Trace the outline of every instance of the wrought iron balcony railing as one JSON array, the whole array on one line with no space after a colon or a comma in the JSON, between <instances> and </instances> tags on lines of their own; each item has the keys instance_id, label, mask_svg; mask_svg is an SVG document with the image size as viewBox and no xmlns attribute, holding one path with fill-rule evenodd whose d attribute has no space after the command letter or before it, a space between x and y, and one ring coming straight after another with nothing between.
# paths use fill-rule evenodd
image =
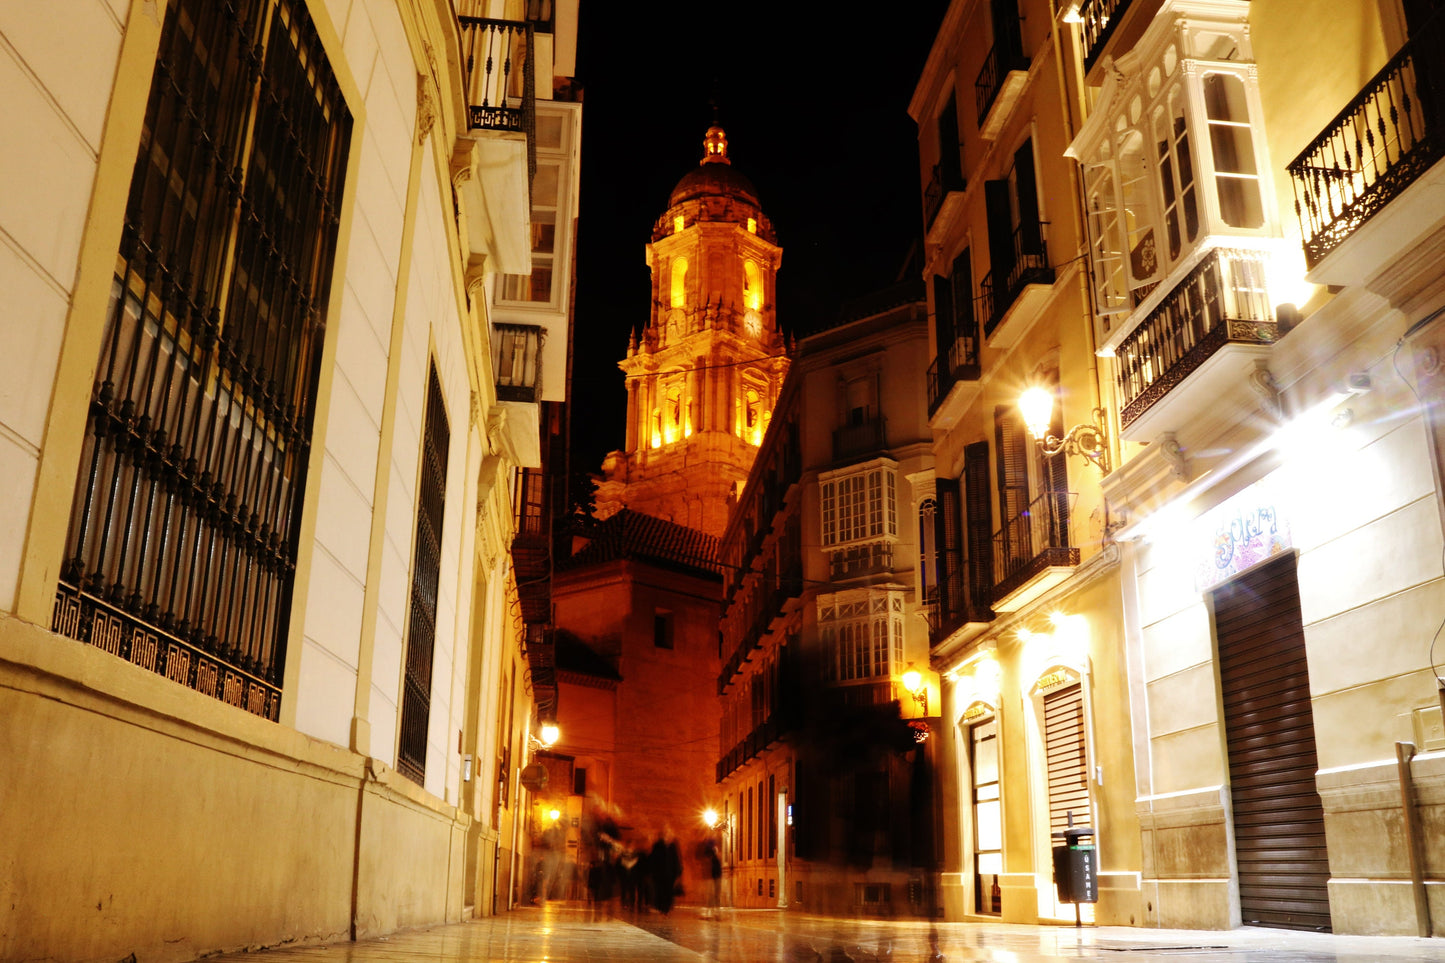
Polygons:
<instances>
[{"instance_id":1,"label":"wrought iron balcony railing","mask_svg":"<svg viewBox=\"0 0 1445 963\"><path fill-rule=\"evenodd\" d=\"M833 451L835 461L877 453L886 448L886 430L885 419L881 416L856 424L848 424L833 430Z\"/></svg>"},{"instance_id":2,"label":"wrought iron balcony railing","mask_svg":"<svg viewBox=\"0 0 1445 963\"><path fill-rule=\"evenodd\" d=\"M991 336L1026 286L1033 284L1052 285L1055 279L1055 270L1049 265L1041 222L1031 221L1019 224L1012 233L1012 259L1000 281L997 269L991 269L981 283L983 306L985 310L985 336Z\"/></svg>"},{"instance_id":3,"label":"wrought iron balcony railing","mask_svg":"<svg viewBox=\"0 0 1445 963\"><path fill-rule=\"evenodd\" d=\"M1021 32L1017 18L1011 17L1005 20L996 31L994 45L990 50L976 79L975 89L977 117L981 127L1011 71L1027 71L1030 65L1023 54Z\"/></svg>"},{"instance_id":4,"label":"wrought iron balcony railing","mask_svg":"<svg viewBox=\"0 0 1445 963\"><path fill-rule=\"evenodd\" d=\"M1024 585L1047 568L1058 566L1076 566L1079 562L1080 550L1069 546L1068 519L1076 494L1065 491L1049 491L1038 495L1024 510L1012 518L993 537L994 555L995 599L1001 599Z\"/></svg>"},{"instance_id":5,"label":"wrought iron balcony railing","mask_svg":"<svg viewBox=\"0 0 1445 963\"><path fill-rule=\"evenodd\" d=\"M494 323L492 327L491 342L498 401L537 403L541 396L541 352L546 333L540 326L520 324Z\"/></svg>"},{"instance_id":6,"label":"wrought iron balcony railing","mask_svg":"<svg viewBox=\"0 0 1445 963\"><path fill-rule=\"evenodd\" d=\"M1296 213L1300 219L1307 265L1313 267L1410 185L1445 154L1445 71L1440 67L1445 50L1445 16L1436 16L1412 37L1390 61L1287 167L1294 187Z\"/></svg>"},{"instance_id":7,"label":"wrought iron balcony railing","mask_svg":"<svg viewBox=\"0 0 1445 963\"><path fill-rule=\"evenodd\" d=\"M937 164L933 166L930 180L924 191L925 232L932 227L949 192L963 192L966 188L966 182L962 174L951 170L945 173L942 166ZM950 149L947 145L943 149Z\"/></svg>"},{"instance_id":8,"label":"wrought iron balcony railing","mask_svg":"<svg viewBox=\"0 0 1445 963\"><path fill-rule=\"evenodd\" d=\"M1085 0L1079 11L1081 22L1085 71L1092 68L1130 5L1131 0Z\"/></svg>"},{"instance_id":9,"label":"wrought iron balcony railing","mask_svg":"<svg viewBox=\"0 0 1445 963\"><path fill-rule=\"evenodd\" d=\"M531 22L459 16L460 48L466 79L469 129L525 133L527 142L529 179L535 172L535 25Z\"/></svg>"},{"instance_id":10,"label":"wrought iron balcony railing","mask_svg":"<svg viewBox=\"0 0 1445 963\"><path fill-rule=\"evenodd\" d=\"M977 337L973 335L959 335L947 348L947 352L934 359L927 372L928 416L934 415L947 397L954 384L960 381L977 381L981 375Z\"/></svg>"},{"instance_id":11,"label":"wrought iron balcony railing","mask_svg":"<svg viewBox=\"0 0 1445 963\"><path fill-rule=\"evenodd\" d=\"M1210 252L1116 348L1117 377L1122 399L1121 423L1125 428L1228 343L1270 344L1278 337L1265 284L1265 260L1258 252L1217 249Z\"/></svg>"}]
</instances>

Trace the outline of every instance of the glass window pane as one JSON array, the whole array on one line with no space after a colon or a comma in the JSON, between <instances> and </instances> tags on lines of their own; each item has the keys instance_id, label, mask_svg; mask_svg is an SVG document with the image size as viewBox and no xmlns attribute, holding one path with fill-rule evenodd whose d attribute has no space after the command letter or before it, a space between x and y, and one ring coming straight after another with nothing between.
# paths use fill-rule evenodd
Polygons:
<instances>
[{"instance_id":1,"label":"glass window pane","mask_svg":"<svg viewBox=\"0 0 1445 963\"><path fill-rule=\"evenodd\" d=\"M1001 807L998 801L978 802L975 807L977 828L977 836L975 842L976 850L980 851L997 850L1001 849Z\"/></svg>"},{"instance_id":2,"label":"glass window pane","mask_svg":"<svg viewBox=\"0 0 1445 963\"><path fill-rule=\"evenodd\" d=\"M563 134L563 118L558 115L542 112L538 112L535 119L535 138L537 147L544 149L561 149Z\"/></svg>"},{"instance_id":3,"label":"glass window pane","mask_svg":"<svg viewBox=\"0 0 1445 963\"><path fill-rule=\"evenodd\" d=\"M552 208L557 206L560 169L558 165L538 163L532 185L532 202L534 206Z\"/></svg>"}]
</instances>

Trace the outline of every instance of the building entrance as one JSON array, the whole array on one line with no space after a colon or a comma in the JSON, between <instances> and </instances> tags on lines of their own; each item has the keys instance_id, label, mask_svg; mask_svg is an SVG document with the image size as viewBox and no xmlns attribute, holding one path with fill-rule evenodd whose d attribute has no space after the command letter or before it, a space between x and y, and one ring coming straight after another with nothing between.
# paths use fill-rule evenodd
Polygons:
<instances>
[{"instance_id":1,"label":"building entrance","mask_svg":"<svg viewBox=\"0 0 1445 963\"><path fill-rule=\"evenodd\" d=\"M1329 874L1322 804L1314 782L1318 767L1295 558L1293 552L1244 574L1212 593L1227 745L1242 920L1247 925L1330 931L1331 923L1327 889Z\"/></svg>"}]
</instances>

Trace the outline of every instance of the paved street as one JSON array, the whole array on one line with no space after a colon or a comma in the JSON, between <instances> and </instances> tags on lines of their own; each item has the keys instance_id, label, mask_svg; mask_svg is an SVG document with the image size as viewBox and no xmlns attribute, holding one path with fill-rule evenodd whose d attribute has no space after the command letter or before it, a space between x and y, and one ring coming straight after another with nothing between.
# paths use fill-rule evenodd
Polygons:
<instances>
[{"instance_id":1,"label":"paved street","mask_svg":"<svg viewBox=\"0 0 1445 963\"><path fill-rule=\"evenodd\" d=\"M539 909L523 909L499 917L404 933L375 941L292 947L209 958L230 963L343 963L397 963L422 960L438 963L625 961L660 963L707 960L722 963L844 963L910 963L934 960L989 963L1029 963L1058 960L1113 960L1125 963L1410 963L1445 960L1445 940L1337 936L1257 929L1227 932L1027 926L1023 925L836 920L763 911L729 912L723 920L700 919L696 909L684 906L666 918L654 915L632 919L597 919L577 905L554 903Z\"/></svg>"}]
</instances>

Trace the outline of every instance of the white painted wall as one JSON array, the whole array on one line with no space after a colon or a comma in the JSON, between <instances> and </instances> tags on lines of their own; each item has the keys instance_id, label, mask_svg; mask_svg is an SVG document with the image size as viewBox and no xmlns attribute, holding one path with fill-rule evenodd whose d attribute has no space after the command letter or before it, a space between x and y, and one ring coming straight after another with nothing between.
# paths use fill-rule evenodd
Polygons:
<instances>
[{"instance_id":1,"label":"white painted wall","mask_svg":"<svg viewBox=\"0 0 1445 963\"><path fill-rule=\"evenodd\" d=\"M356 201L344 277L341 316L335 320L337 342L313 554L298 678L295 682L298 730L346 746L355 705L361 622L377 476L379 446L401 250L415 108L415 73L401 20L392 4L358 2L328 4L335 28L341 33L346 59L334 69L350 71L365 102L351 105L355 121L352 136L361 140L360 164L347 174L356 179ZM399 637L395 609L384 610L377 626L378 661L393 654ZM373 719L380 713L382 734L394 731L395 693L386 701L372 700ZM391 494L414 506L414 466L405 489ZM416 446L414 427L398 434L397 445ZM387 738L385 753L372 752L389 763L394 762L394 737ZM409 563L409 551L402 551L402 577Z\"/></svg>"},{"instance_id":2,"label":"white painted wall","mask_svg":"<svg viewBox=\"0 0 1445 963\"><path fill-rule=\"evenodd\" d=\"M0 353L0 611L13 611L22 549L32 505L38 462L93 184L103 128L114 82L124 20L129 4L124 0L75 0L65 3L0 2L0 103L4 103L5 134L0 141L0 227L0 290L5 293L4 351Z\"/></svg>"}]
</instances>

